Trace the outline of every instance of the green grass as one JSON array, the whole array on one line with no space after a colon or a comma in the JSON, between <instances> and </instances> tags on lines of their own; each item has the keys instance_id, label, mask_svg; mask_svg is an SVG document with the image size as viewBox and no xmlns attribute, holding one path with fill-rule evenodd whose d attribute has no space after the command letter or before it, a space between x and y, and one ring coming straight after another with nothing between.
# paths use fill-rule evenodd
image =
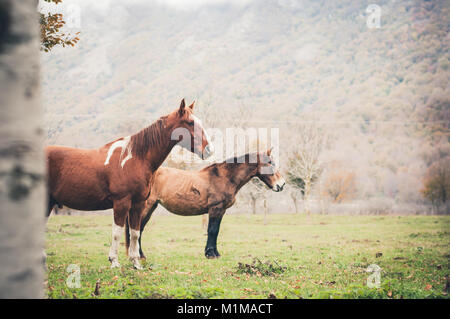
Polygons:
<instances>
[{"instance_id":1,"label":"green grass","mask_svg":"<svg viewBox=\"0 0 450 319\"><path fill-rule=\"evenodd\" d=\"M51 216L47 228L48 279L46 285L48 298L266 298L270 297L283 298L448 298L447 292L450 263L450 216L332 216L270 215L268 224L264 225L262 216L225 215L217 244L222 257L218 260L207 260L203 254L206 237L201 227L201 217L185 217L155 214L147 227L143 240L144 251L147 256L143 271L133 270L122 245L118 254L122 268L110 270L108 259L111 231L112 216ZM369 288L366 284L369 273L365 271L370 264L377 264L381 269L381 288ZM81 288L69 288L66 283L69 274L66 268L71 264L77 264L80 268ZM97 281L99 295L94 294Z\"/></svg>"}]
</instances>

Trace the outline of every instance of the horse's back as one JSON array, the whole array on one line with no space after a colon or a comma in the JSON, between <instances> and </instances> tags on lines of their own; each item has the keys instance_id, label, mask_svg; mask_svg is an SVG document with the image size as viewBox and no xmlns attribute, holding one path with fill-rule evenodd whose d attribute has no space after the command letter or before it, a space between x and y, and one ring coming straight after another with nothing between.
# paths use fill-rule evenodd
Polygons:
<instances>
[{"instance_id":1,"label":"horse's back","mask_svg":"<svg viewBox=\"0 0 450 319\"><path fill-rule=\"evenodd\" d=\"M46 150L48 170L48 189L49 193L58 203L75 209L88 210L105 209L110 208L111 204L106 193L107 181L105 175L101 173L104 169L100 152L97 150L81 149L62 146L47 146Z\"/></svg>"},{"instance_id":2,"label":"horse's back","mask_svg":"<svg viewBox=\"0 0 450 319\"><path fill-rule=\"evenodd\" d=\"M155 174L155 180L153 186L155 190L169 191L189 191L189 189L183 189L187 187L190 188L190 184L199 187L207 187L207 181L205 178L206 176L199 171L190 171L167 167L160 167Z\"/></svg>"},{"instance_id":3,"label":"horse's back","mask_svg":"<svg viewBox=\"0 0 450 319\"><path fill-rule=\"evenodd\" d=\"M65 175L70 174L76 174L80 177L88 171L92 174L92 170L101 168L103 166L101 156L98 150L83 149L61 146L46 146L46 154L49 176L50 178L59 176L63 173Z\"/></svg>"},{"instance_id":4,"label":"horse's back","mask_svg":"<svg viewBox=\"0 0 450 319\"><path fill-rule=\"evenodd\" d=\"M45 148L45 149L47 156L52 156L56 154L63 154L67 155L74 154L87 154L92 153L90 154L98 153L98 149L86 149L71 147L54 145L50 145Z\"/></svg>"}]
</instances>

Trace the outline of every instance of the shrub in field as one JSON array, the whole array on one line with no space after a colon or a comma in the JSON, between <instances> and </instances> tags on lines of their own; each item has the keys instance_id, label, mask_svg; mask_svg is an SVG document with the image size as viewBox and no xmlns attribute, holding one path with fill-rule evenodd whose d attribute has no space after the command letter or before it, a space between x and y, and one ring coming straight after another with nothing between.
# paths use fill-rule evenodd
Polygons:
<instances>
[{"instance_id":1,"label":"shrub in field","mask_svg":"<svg viewBox=\"0 0 450 319\"><path fill-rule=\"evenodd\" d=\"M238 263L238 267L237 272L242 273L253 275L264 276L273 276L281 274L286 271L287 267L279 265L275 260L272 262L268 261L262 262L257 258L254 258L251 264Z\"/></svg>"}]
</instances>

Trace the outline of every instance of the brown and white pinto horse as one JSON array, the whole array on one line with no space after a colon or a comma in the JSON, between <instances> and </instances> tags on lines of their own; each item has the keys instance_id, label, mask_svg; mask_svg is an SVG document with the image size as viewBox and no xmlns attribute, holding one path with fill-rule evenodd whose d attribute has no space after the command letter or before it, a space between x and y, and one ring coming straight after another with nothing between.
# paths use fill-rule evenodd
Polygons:
<instances>
[{"instance_id":1,"label":"brown and white pinto horse","mask_svg":"<svg viewBox=\"0 0 450 319\"><path fill-rule=\"evenodd\" d=\"M217 247L217 238L222 218L226 210L234 204L238 191L254 177L258 178L274 191L278 192L283 190L285 182L275 165L271 156L270 148L267 152L247 154L239 158L235 158L221 163L215 163L199 171L188 171L165 167L161 167L156 171L151 187L151 192L147 202L147 212L140 224L139 250L141 258L145 258L140 245L142 233L152 214L159 204L165 207L168 211L178 215L189 216L209 214L208 237L205 252L206 258L216 258L220 257ZM126 226L126 248L130 246L128 221Z\"/></svg>"},{"instance_id":2,"label":"brown and white pinto horse","mask_svg":"<svg viewBox=\"0 0 450 319\"><path fill-rule=\"evenodd\" d=\"M145 204L150 192L151 180L155 172L166 158L171 150L177 143L183 147L205 159L212 154L213 149L199 119L193 115L194 102L187 108L183 99L179 108L168 115L162 117L150 126L131 136L121 138L107 144L98 149L80 149L58 146L47 146L48 183L49 201L47 217L55 205L64 205L70 208L81 210L101 210L113 208L114 214L114 221L112 229L112 241L109 256L112 268L120 266L118 259L118 247L120 238L123 234L125 221L128 218L131 229L129 256L135 268L140 269L138 240L140 232L140 223L144 212Z\"/></svg>"}]
</instances>

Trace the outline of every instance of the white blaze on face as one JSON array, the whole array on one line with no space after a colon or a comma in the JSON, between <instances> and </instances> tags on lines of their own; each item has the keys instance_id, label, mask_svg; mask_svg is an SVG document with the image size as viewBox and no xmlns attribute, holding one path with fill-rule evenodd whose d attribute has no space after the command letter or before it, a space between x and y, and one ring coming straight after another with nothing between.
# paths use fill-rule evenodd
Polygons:
<instances>
[{"instance_id":1,"label":"white blaze on face","mask_svg":"<svg viewBox=\"0 0 450 319\"><path fill-rule=\"evenodd\" d=\"M277 170L276 165L272 157L270 155L269 158L263 156L262 159L262 163L264 163L268 165L263 165L261 168L261 174L266 174L271 175L275 174ZM271 162L271 164L269 164L267 163Z\"/></svg>"},{"instance_id":2,"label":"white blaze on face","mask_svg":"<svg viewBox=\"0 0 450 319\"><path fill-rule=\"evenodd\" d=\"M108 151L107 157L104 164L105 166L109 164L110 159L114 152L116 148L120 148L122 149L120 157L121 163L121 167L123 168L125 164L128 160L132 158L131 146L130 144L131 138L132 137L128 136L126 137L121 139L113 143L110 147ZM127 155L124 159L123 157L125 151L127 151Z\"/></svg>"},{"instance_id":3,"label":"white blaze on face","mask_svg":"<svg viewBox=\"0 0 450 319\"><path fill-rule=\"evenodd\" d=\"M214 151L214 148L209 135L208 135L206 131L203 127L202 121L197 117L195 115L191 114L191 117L194 121L194 129L198 127L198 128L202 130L202 131L205 136L206 141L207 139L207 145L209 145L211 153L215 152Z\"/></svg>"}]
</instances>

